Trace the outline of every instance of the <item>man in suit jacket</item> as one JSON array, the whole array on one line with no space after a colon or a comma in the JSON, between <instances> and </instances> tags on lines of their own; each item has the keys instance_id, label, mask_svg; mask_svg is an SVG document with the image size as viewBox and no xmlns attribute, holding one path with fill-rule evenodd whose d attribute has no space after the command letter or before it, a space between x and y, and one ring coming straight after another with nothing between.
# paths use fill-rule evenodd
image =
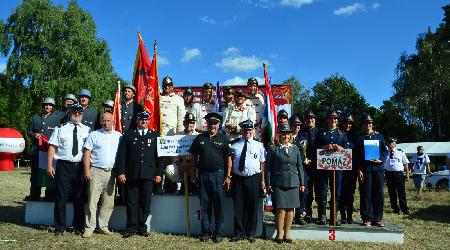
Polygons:
<instances>
[{"instance_id":1,"label":"man in suit jacket","mask_svg":"<svg viewBox=\"0 0 450 250\"><path fill-rule=\"evenodd\" d=\"M148 238L149 235L147 230L146 221L150 213L151 196L153 188L153 184L161 182L162 170L162 161L157 155L157 145L156 140L159 135L157 132L148 130L149 118L150 114L144 111L137 114L137 129L127 131L120 142L118 152L116 163L118 168L118 176L120 184L125 182L127 215L127 229L123 236L125 238L131 237L137 233Z\"/></svg>"}]
</instances>

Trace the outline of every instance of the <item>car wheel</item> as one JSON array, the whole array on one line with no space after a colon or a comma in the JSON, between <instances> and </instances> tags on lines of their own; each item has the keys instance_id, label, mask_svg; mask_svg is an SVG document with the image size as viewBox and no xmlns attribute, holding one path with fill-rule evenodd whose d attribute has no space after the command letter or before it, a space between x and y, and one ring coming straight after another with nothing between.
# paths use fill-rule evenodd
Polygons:
<instances>
[{"instance_id":1,"label":"car wheel","mask_svg":"<svg viewBox=\"0 0 450 250\"><path fill-rule=\"evenodd\" d=\"M440 191L444 191L448 190L448 180L444 179L445 180L440 180L436 185L436 190Z\"/></svg>"}]
</instances>

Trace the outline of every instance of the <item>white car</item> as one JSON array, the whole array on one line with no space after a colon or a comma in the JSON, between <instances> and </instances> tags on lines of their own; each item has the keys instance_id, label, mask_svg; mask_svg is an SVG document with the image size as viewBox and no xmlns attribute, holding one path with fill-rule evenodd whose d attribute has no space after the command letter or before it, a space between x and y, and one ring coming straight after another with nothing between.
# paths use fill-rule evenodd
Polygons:
<instances>
[{"instance_id":1,"label":"white car","mask_svg":"<svg viewBox=\"0 0 450 250\"><path fill-rule=\"evenodd\" d=\"M426 187L438 190L447 190L449 187L449 170L444 170L442 171L438 171L426 176L425 181Z\"/></svg>"}]
</instances>

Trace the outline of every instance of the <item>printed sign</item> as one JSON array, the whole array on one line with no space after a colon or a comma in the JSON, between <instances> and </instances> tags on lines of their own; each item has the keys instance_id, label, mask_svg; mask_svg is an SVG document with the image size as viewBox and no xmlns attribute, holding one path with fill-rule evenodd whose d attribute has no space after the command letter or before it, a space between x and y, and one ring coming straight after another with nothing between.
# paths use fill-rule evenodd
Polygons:
<instances>
[{"instance_id":1,"label":"printed sign","mask_svg":"<svg viewBox=\"0 0 450 250\"><path fill-rule=\"evenodd\" d=\"M350 149L345 149L342 151L328 151L324 149L318 149L317 152L317 169L328 170L352 170L352 150Z\"/></svg>"},{"instance_id":2,"label":"printed sign","mask_svg":"<svg viewBox=\"0 0 450 250\"><path fill-rule=\"evenodd\" d=\"M178 156L191 155L188 151L190 148L193 141L196 137L196 135L173 135L175 136L170 136L158 137L157 140L157 152L159 157L166 156Z\"/></svg>"}]
</instances>

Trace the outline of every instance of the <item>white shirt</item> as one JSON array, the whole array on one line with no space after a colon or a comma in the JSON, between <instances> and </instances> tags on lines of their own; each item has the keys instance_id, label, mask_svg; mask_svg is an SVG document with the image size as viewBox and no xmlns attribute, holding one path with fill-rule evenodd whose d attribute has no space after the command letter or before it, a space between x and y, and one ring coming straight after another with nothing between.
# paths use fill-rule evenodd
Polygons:
<instances>
[{"instance_id":1,"label":"white shirt","mask_svg":"<svg viewBox=\"0 0 450 250\"><path fill-rule=\"evenodd\" d=\"M249 139L247 143L247 148L245 162L245 168L243 172L239 171L239 163L245 142L244 138L240 138L239 140L231 145L234 160L233 161L233 173L240 176L251 176L257 174L261 172L260 163L265 161L266 152L262 143L253 139Z\"/></svg>"},{"instance_id":2,"label":"white shirt","mask_svg":"<svg viewBox=\"0 0 450 250\"><path fill-rule=\"evenodd\" d=\"M179 96L174 93L167 95L161 95L160 97L161 105L160 103L161 109L161 136L170 135L174 135L178 132L182 131L184 129L183 122L185 114L186 114L184 102L183 98Z\"/></svg>"},{"instance_id":3,"label":"white shirt","mask_svg":"<svg viewBox=\"0 0 450 250\"><path fill-rule=\"evenodd\" d=\"M103 128L89 134L89 135L84 145L84 149L92 150L91 158L91 162L94 167L109 169L113 168L119 143L122 136L120 132L116 131L106 132Z\"/></svg>"},{"instance_id":4,"label":"white shirt","mask_svg":"<svg viewBox=\"0 0 450 250\"><path fill-rule=\"evenodd\" d=\"M390 156L391 152L388 148L388 152L384 163L384 169L388 171L404 171L404 165L409 163L409 161L406 156L404 152L402 151L397 150L397 148L394 148L393 152L394 154L392 158L392 160Z\"/></svg>"},{"instance_id":5,"label":"white shirt","mask_svg":"<svg viewBox=\"0 0 450 250\"><path fill-rule=\"evenodd\" d=\"M196 122L195 129L199 131L207 131L207 124L205 118L206 115L211 112L216 112L216 107L214 103L204 104L206 103L195 103L192 112L196 118Z\"/></svg>"},{"instance_id":6,"label":"white shirt","mask_svg":"<svg viewBox=\"0 0 450 250\"><path fill-rule=\"evenodd\" d=\"M427 164L431 163L430 162L428 155L424 154L420 155L420 157L417 153L413 155L411 162L413 165L413 174L419 174L423 175L426 174L427 168Z\"/></svg>"},{"instance_id":7,"label":"white shirt","mask_svg":"<svg viewBox=\"0 0 450 250\"><path fill-rule=\"evenodd\" d=\"M89 127L81 123L80 122L77 126L78 150L78 154L75 156L72 155L73 135L74 126L75 126L73 122L67 122L66 124L60 127L56 127L51 137L50 136L49 144L56 146L56 151L54 159L59 160L63 160L73 162L80 162L82 158L82 151L83 145L91 130Z\"/></svg>"}]
</instances>

